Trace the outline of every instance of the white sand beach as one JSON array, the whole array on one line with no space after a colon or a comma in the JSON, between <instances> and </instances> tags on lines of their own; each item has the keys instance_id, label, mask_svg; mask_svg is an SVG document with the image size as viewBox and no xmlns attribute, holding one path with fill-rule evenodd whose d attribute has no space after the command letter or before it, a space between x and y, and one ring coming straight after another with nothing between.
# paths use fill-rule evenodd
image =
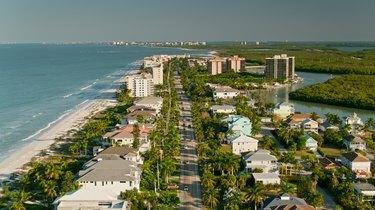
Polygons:
<instances>
[{"instance_id":1,"label":"white sand beach","mask_svg":"<svg viewBox=\"0 0 375 210\"><path fill-rule=\"evenodd\" d=\"M114 106L116 102L113 100L107 100L102 99L98 100L91 100L84 103L80 105L74 110L67 114L59 120L53 124L47 129L34 137L30 142L26 144L18 150L13 153L7 158L0 162L0 180L7 179L12 173L17 171L25 164L31 161L33 157L37 156L41 151L49 148L55 141L55 139L61 137L71 130L80 128L88 118L97 113L111 106Z\"/></svg>"}]
</instances>

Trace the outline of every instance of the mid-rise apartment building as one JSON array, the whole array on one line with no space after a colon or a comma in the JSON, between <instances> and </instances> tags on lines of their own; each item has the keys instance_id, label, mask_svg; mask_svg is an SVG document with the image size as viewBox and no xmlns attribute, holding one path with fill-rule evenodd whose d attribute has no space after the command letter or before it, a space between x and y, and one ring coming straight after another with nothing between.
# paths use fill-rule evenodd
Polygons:
<instances>
[{"instance_id":1,"label":"mid-rise apartment building","mask_svg":"<svg viewBox=\"0 0 375 210\"><path fill-rule=\"evenodd\" d=\"M134 74L136 75L131 75L127 76L125 80L126 80L127 89L130 90L130 95L134 97L145 97L153 95L154 91L154 86L153 79L151 74Z\"/></svg>"},{"instance_id":2,"label":"mid-rise apartment building","mask_svg":"<svg viewBox=\"0 0 375 210\"><path fill-rule=\"evenodd\" d=\"M287 56L286 54L283 54L279 55L274 55L276 56L270 58L266 58L266 61L265 76L269 78L277 78L294 79L295 71L295 57Z\"/></svg>"}]
</instances>

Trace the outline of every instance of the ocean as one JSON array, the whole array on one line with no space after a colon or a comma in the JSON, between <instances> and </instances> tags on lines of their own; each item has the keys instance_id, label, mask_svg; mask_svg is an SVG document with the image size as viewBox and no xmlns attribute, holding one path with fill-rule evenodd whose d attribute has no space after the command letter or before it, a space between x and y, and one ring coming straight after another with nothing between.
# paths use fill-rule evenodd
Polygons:
<instances>
[{"instance_id":1,"label":"ocean","mask_svg":"<svg viewBox=\"0 0 375 210\"><path fill-rule=\"evenodd\" d=\"M0 162L12 152L21 146L31 141L34 136L47 129L55 122L85 101L103 97L106 91L117 87L115 82L128 71L136 69L143 57L158 54L199 54L203 51L189 51L171 48L157 48L134 46L115 46L96 44L67 44L63 45L53 44L2 44L0 48Z\"/></svg>"}]
</instances>

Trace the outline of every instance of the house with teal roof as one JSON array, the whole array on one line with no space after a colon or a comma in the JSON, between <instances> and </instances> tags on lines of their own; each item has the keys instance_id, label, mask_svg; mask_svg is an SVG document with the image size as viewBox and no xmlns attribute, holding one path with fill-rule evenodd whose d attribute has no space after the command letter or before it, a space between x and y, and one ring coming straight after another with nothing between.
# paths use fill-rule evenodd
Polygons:
<instances>
[{"instance_id":1,"label":"house with teal roof","mask_svg":"<svg viewBox=\"0 0 375 210\"><path fill-rule=\"evenodd\" d=\"M224 119L225 120L223 121L228 123L228 129L236 133L242 132L244 134L248 136L251 136L252 126L250 119L244 116L238 115L229 115L228 117Z\"/></svg>"}]
</instances>

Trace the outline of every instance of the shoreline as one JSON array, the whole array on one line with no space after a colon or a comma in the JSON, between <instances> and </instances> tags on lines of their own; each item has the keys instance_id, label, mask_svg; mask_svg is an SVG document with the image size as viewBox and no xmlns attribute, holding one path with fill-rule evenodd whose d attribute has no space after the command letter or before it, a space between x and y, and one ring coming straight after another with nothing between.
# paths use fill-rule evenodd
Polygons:
<instances>
[{"instance_id":1,"label":"shoreline","mask_svg":"<svg viewBox=\"0 0 375 210\"><path fill-rule=\"evenodd\" d=\"M90 117L97 113L106 109L107 108L115 105L115 100L103 99L97 99L93 100L88 100L78 105L71 111L61 116L53 123L40 130L41 132L32 137L33 140L20 147L19 149L10 154L11 155L0 162L0 180L4 180L8 179L11 175L13 173L21 170L24 165L28 163L41 152L48 149L51 145L55 143L57 138L61 137L67 134L70 130L74 129L78 129L84 125Z\"/></svg>"}]
</instances>

